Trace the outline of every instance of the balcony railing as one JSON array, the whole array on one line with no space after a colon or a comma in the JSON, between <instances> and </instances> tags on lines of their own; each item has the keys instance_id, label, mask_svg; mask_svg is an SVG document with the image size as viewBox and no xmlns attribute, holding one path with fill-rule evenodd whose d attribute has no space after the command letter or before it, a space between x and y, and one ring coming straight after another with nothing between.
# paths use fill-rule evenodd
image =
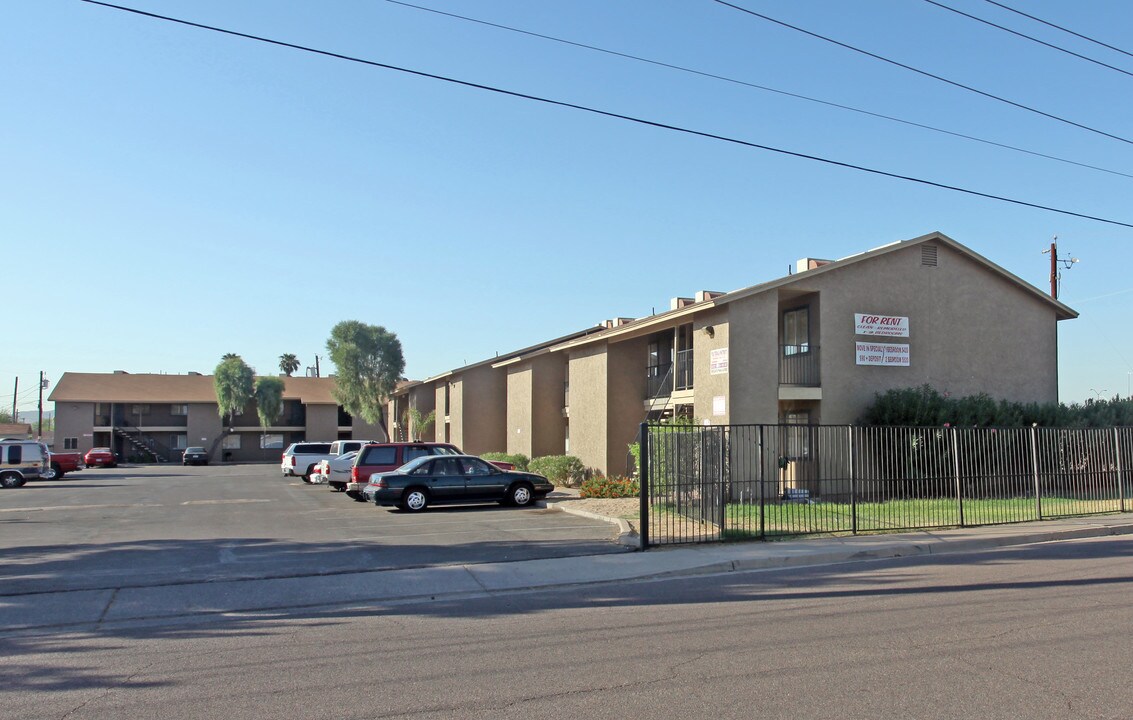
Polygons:
<instances>
[{"instance_id":1,"label":"balcony railing","mask_svg":"<svg viewBox=\"0 0 1133 720\"><path fill-rule=\"evenodd\" d=\"M675 390L689 390L693 388L693 371L694 367L693 362L693 349L678 351L676 361Z\"/></svg>"},{"instance_id":2,"label":"balcony railing","mask_svg":"<svg viewBox=\"0 0 1133 720\"><path fill-rule=\"evenodd\" d=\"M659 364L647 366L647 398L654 398L667 396L672 394L673 386L673 375L672 370L674 366L670 363Z\"/></svg>"},{"instance_id":3,"label":"balcony railing","mask_svg":"<svg viewBox=\"0 0 1133 720\"><path fill-rule=\"evenodd\" d=\"M785 345L781 346L779 365L779 384L786 385L808 387L819 387L821 383L819 355L819 347L807 344L805 345Z\"/></svg>"}]
</instances>

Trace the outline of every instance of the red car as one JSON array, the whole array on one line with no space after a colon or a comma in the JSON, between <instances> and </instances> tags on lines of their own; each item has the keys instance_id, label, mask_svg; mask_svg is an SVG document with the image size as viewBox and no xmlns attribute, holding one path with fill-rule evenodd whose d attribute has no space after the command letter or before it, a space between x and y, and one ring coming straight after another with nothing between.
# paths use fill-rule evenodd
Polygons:
<instances>
[{"instance_id":1,"label":"red car","mask_svg":"<svg viewBox=\"0 0 1133 720\"><path fill-rule=\"evenodd\" d=\"M89 467L105 467L112 468L117 466L117 457L110 448L102 447L104 448L93 448L84 455L84 463Z\"/></svg>"}]
</instances>

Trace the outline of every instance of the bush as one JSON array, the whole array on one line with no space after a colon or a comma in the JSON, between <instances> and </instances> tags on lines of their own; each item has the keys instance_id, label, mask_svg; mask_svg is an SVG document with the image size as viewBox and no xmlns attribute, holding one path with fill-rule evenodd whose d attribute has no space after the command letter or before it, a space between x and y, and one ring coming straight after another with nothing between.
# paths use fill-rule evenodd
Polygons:
<instances>
[{"instance_id":1,"label":"bush","mask_svg":"<svg viewBox=\"0 0 1133 720\"><path fill-rule=\"evenodd\" d=\"M490 452L480 456L482 459L490 461L501 461L510 463L514 465L516 470L527 472L531 461L528 457L522 454L509 454L501 452Z\"/></svg>"},{"instance_id":2,"label":"bush","mask_svg":"<svg viewBox=\"0 0 1133 720\"><path fill-rule=\"evenodd\" d=\"M586 498L625 498L640 497L640 486L638 480L621 477L606 477L598 475L582 481L579 497Z\"/></svg>"},{"instance_id":3,"label":"bush","mask_svg":"<svg viewBox=\"0 0 1133 720\"><path fill-rule=\"evenodd\" d=\"M567 487L577 487L586 479L587 471L581 460L574 456L564 455L538 457L531 460L528 466L528 471L544 476L554 484Z\"/></svg>"}]
</instances>

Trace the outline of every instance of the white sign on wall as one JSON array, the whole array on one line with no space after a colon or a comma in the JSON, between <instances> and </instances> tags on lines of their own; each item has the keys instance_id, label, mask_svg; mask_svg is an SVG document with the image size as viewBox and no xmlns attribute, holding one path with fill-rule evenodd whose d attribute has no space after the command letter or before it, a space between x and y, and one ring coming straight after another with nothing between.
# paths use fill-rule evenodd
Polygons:
<instances>
[{"instance_id":1,"label":"white sign on wall","mask_svg":"<svg viewBox=\"0 0 1133 720\"><path fill-rule=\"evenodd\" d=\"M729 363L728 347L712 349L710 355L710 374L715 375L728 373Z\"/></svg>"},{"instance_id":2,"label":"white sign on wall","mask_svg":"<svg viewBox=\"0 0 1133 720\"><path fill-rule=\"evenodd\" d=\"M903 344L856 342L856 365L891 366L906 367L910 366L910 345Z\"/></svg>"},{"instance_id":3,"label":"white sign on wall","mask_svg":"<svg viewBox=\"0 0 1133 720\"><path fill-rule=\"evenodd\" d=\"M863 313L855 313L855 334L862 335L896 337L909 337L909 318L902 316L891 316Z\"/></svg>"},{"instance_id":4,"label":"white sign on wall","mask_svg":"<svg viewBox=\"0 0 1133 720\"><path fill-rule=\"evenodd\" d=\"M725 396L715 396L713 399L713 415L719 417L726 415L726 403Z\"/></svg>"}]
</instances>

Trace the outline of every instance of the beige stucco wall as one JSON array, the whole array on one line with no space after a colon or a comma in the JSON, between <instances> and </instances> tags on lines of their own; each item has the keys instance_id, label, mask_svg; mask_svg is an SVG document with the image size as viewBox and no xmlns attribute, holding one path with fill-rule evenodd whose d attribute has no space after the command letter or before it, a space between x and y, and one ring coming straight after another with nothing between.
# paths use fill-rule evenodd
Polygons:
<instances>
[{"instance_id":1,"label":"beige stucco wall","mask_svg":"<svg viewBox=\"0 0 1133 720\"><path fill-rule=\"evenodd\" d=\"M728 310L724 309L715 309L695 315L693 325L693 352L694 366L693 373L694 399L693 417L696 422L702 423L706 420L713 424L728 424L731 411L731 400L729 396L729 385L732 359L729 344ZM713 375L710 369L712 351L726 348L729 353L729 371ZM714 415L714 401L716 397L724 397L724 415ZM709 326L714 334L710 337L706 331Z\"/></svg>"},{"instance_id":2,"label":"beige stucco wall","mask_svg":"<svg viewBox=\"0 0 1133 720\"><path fill-rule=\"evenodd\" d=\"M637 439L639 428L646 416L645 399L647 391L646 369L648 360L648 340L645 336L609 345L608 376L608 419L607 424L608 436L605 462L598 469L610 475L625 475L630 470L628 457L629 445Z\"/></svg>"},{"instance_id":3,"label":"beige stucco wall","mask_svg":"<svg viewBox=\"0 0 1133 720\"><path fill-rule=\"evenodd\" d=\"M371 440L377 442L383 442L387 440L386 436L379 425L366 422L362 417L352 417L351 430L351 439L360 440Z\"/></svg>"},{"instance_id":4,"label":"beige stucco wall","mask_svg":"<svg viewBox=\"0 0 1133 720\"><path fill-rule=\"evenodd\" d=\"M1053 308L1011 282L940 243L937 267L922 267L920 245L907 248L820 276L805 284L822 294L820 307L822 378L822 423L831 424L855 422L877 392L926 384L957 397L985 392L997 399L1024 402L1052 402L1057 400L1057 331ZM910 345L910 367L856 366L855 340ZM884 338L854 335L854 312L909 317L909 338Z\"/></svg>"},{"instance_id":5,"label":"beige stucco wall","mask_svg":"<svg viewBox=\"0 0 1133 720\"><path fill-rule=\"evenodd\" d=\"M566 356L559 353L540 356L534 359L532 365L533 373L531 393L531 416L533 425L530 456L535 457L550 455L560 455L565 453L566 419L563 414L564 398L564 382L566 378Z\"/></svg>"},{"instance_id":6,"label":"beige stucco wall","mask_svg":"<svg viewBox=\"0 0 1133 720\"><path fill-rule=\"evenodd\" d=\"M209 459L214 462L222 459L223 450L216 441L222 435L223 425L217 409L217 405L212 403L194 403L189 405L186 430L188 446L201 446L211 452Z\"/></svg>"},{"instance_id":7,"label":"beige stucco wall","mask_svg":"<svg viewBox=\"0 0 1133 720\"><path fill-rule=\"evenodd\" d=\"M52 450L56 452L64 452L64 438L77 438L78 444L78 451L84 453L93 447L93 435L92 430L94 418L94 403L68 402L55 402L55 423L54 438Z\"/></svg>"},{"instance_id":8,"label":"beige stucco wall","mask_svg":"<svg viewBox=\"0 0 1133 720\"><path fill-rule=\"evenodd\" d=\"M505 370L492 368L489 364L464 370L460 378L460 416L461 439L459 446L465 453L479 455L489 452L506 452L507 383Z\"/></svg>"},{"instance_id":9,"label":"beige stucco wall","mask_svg":"<svg viewBox=\"0 0 1133 720\"><path fill-rule=\"evenodd\" d=\"M507 422L506 453L521 454L532 457L533 434L534 428L532 421L532 388L534 380L534 372L531 360L506 367L507 379Z\"/></svg>"},{"instance_id":10,"label":"beige stucco wall","mask_svg":"<svg viewBox=\"0 0 1133 720\"><path fill-rule=\"evenodd\" d=\"M569 409L570 445L569 454L578 457L585 466L603 469L608 461L608 450L607 434L608 423L607 406L608 402L607 393L608 370L606 342L598 342L569 351L570 405Z\"/></svg>"},{"instance_id":11,"label":"beige stucco wall","mask_svg":"<svg viewBox=\"0 0 1133 720\"><path fill-rule=\"evenodd\" d=\"M727 406L729 421L733 424L778 423L778 296L772 291L742 299L726 305L728 317L729 362ZM698 387L697 396L699 402L700 392Z\"/></svg>"},{"instance_id":12,"label":"beige stucco wall","mask_svg":"<svg viewBox=\"0 0 1133 720\"><path fill-rule=\"evenodd\" d=\"M315 442L332 442L338 438L338 420L337 405L331 404L306 404L306 421L305 440Z\"/></svg>"},{"instance_id":13,"label":"beige stucco wall","mask_svg":"<svg viewBox=\"0 0 1133 720\"><path fill-rule=\"evenodd\" d=\"M435 387L431 384L414 386L408 392L408 399L409 407L416 409L423 417L436 410L436 398ZM427 427L424 432L410 424L410 438L426 441L435 441L438 421L434 418L434 422Z\"/></svg>"}]
</instances>

